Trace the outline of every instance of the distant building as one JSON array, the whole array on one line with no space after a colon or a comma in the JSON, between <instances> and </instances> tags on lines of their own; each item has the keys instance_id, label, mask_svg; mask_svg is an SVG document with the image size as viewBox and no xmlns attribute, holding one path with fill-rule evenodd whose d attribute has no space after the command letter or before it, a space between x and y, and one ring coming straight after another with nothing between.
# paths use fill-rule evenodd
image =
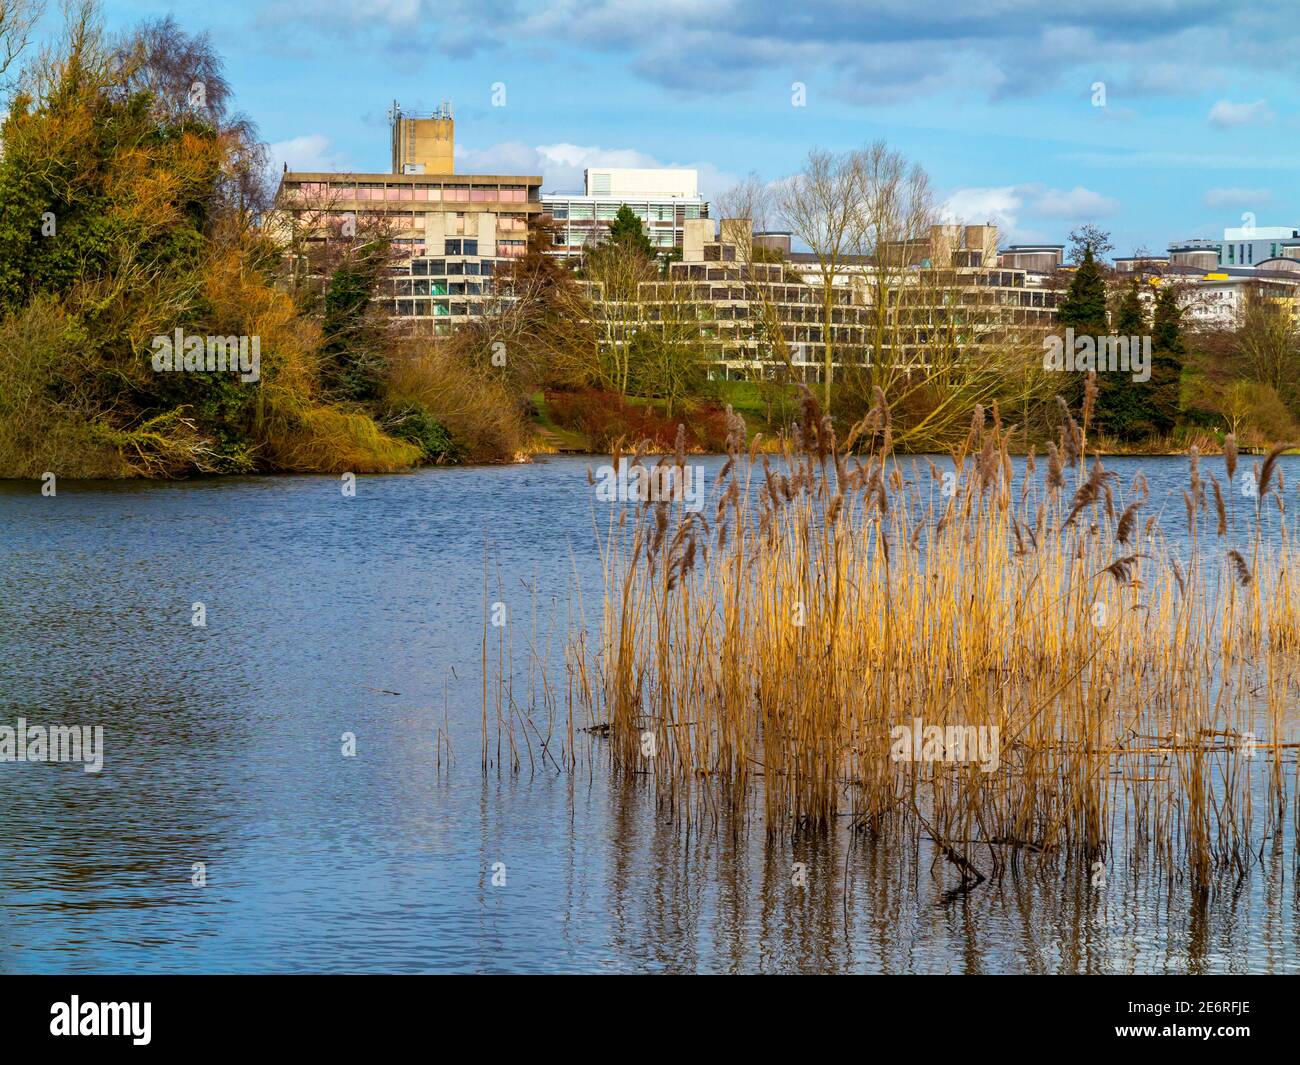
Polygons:
<instances>
[{"instance_id":1,"label":"distant building","mask_svg":"<svg viewBox=\"0 0 1300 1065\"><path fill-rule=\"evenodd\" d=\"M1277 258L1300 259L1300 227L1241 227L1225 228L1222 239L1193 239L1169 245L1169 260L1171 265L1205 269L1232 267L1251 269Z\"/></svg>"},{"instance_id":2,"label":"distant building","mask_svg":"<svg viewBox=\"0 0 1300 1065\"><path fill-rule=\"evenodd\" d=\"M792 233L788 231L761 231L753 234L753 243L756 247L765 249L771 252L788 257L792 250Z\"/></svg>"},{"instance_id":3,"label":"distant building","mask_svg":"<svg viewBox=\"0 0 1300 1065\"><path fill-rule=\"evenodd\" d=\"M391 228L397 259L384 298L397 318L429 322L432 332L446 333L454 322L477 316L488 293L489 281L499 263L525 254L530 219L542 213L540 175L454 175L454 122L448 104L427 117L407 114L394 105L391 118L392 168L388 173L285 172L277 196L277 207L308 229L303 246L308 259L312 246L336 238L350 220L354 227L367 217L385 220Z\"/></svg>"},{"instance_id":4,"label":"distant building","mask_svg":"<svg viewBox=\"0 0 1300 1065\"><path fill-rule=\"evenodd\" d=\"M1128 275L1137 275L1155 273L1163 273L1169 266L1170 261L1168 256L1144 255L1117 257L1112 261L1117 274Z\"/></svg>"},{"instance_id":5,"label":"distant building","mask_svg":"<svg viewBox=\"0 0 1300 1065\"><path fill-rule=\"evenodd\" d=\"M1155 285L1176 284L1180 286L1178 303L1183 312L1183 324L1206 329L1230 329L1237 325L1248 295L1253 292L1263 297L1288 303L1293 315L1300 302L1300 260L1278 260L1278 269L1239 269L1202 271L1198 268L1182 268L1171 265Z\"/></svg>"},{"instance_id":6,"label":"distant building","mask_svg":"<svg viewBox=\"0 0 1300 1065\"><path fill-rule=\"evenodd\" d=\"M1056 244L1025 244L1008 246L998 253L998 265L1004 268L1040 274L1052 274L1064 265L1065 246Z\"/></svg>"},{"instance_id":7,"label":"distant building","mask_svg":"<svg viewBox=\"0 0 1300 1065\"><path fill-rule=\"evenodd\" d=\"M655 250L666 251L683 246L686 222L708 217L708 205L698 194L698 172L691 169L645 169L598 167L584 170L584 193L578 194L553 192L541 195L543 207L557 223L555 254L567 257L577 256L585 246L600 241L622 206L627 205L640 219Z\"/></svg>"},{"instance_id":8,"label":"distant building","mask_svg":"<svg viewBox=\"0 0 1300 1065\"><path fill-rule=\"evenodd\" d=\"M1025 272L998 268L996 226L934 226L927 237L897 245L887 255L891 264L883 274L873 257L852 257L835 279L830 326L836 372L849 362L867 365L884 357L903 367L922 367L930 350L939 345L961 350L1024 333L1046 332L1054 323L1057 293L1027 285ZM681 261L670 263L665 278L640 283L637 306L627 308L642 329L667 321L697 323L707 347L712 347L712 373L728 378L771 372L782 360L772 329L778 330L791 365L807 381L819 380L824 370L826 325L820 267L811 253L792 252L776 258L757 254L756 247L784 253L789 244L789 233L752 234L748 220L723 218L717 235L711 220L701 219L686 223ZM892 291L885 351L874 350L878 323L872 282L883 276ZM604 299L597 286L587 282L589 298Z\"/></svg>"}]
</instances>

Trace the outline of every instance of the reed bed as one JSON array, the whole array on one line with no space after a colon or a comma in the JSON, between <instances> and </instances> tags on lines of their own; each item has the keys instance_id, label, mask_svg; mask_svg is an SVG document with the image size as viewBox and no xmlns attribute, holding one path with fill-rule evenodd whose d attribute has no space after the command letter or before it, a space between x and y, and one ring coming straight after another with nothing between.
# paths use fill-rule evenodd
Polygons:
<instances>
[{"instance_id":1,"label":"reed bed","mask_svg":"<svg viewBox=\"0 0 1300 1065\"><path fill-rule=\"evenodd\" d=\"M1078 421L1062 402L1060 436L1039 461L1031 450L1017 479L1010 451L1016 428L977 408L965 444L941 464L894 456L888 407L878 394L875 407L842 444L808 395L801 423L768 454L732 415L727 460L703 512L663 499L614 509L602 537L602 624L592 644L577 625L568 650L567 716L596 723L618 769L647 779L674 814L693 818L702 807L760 808L769 833L822 829L847 822L858 833L928 839L968 885L1000 873L1028 853L1103 860L1112 848L1181 864L1199 879L1228 864L1244 870L1263 846L1295 824L1296 769L1287 767L1300 649L1300 596L1276 450L1247 474L1258 488L1248 532L1235 526L1222 494L1242 481L1235 447L1224 448L1224 484L1193 449L1177 541L1166 538L1142 473L1126 486L1087 450L1088 399ZM900 730L942 728L946 743L900 756ZM681 451L650 464L643 454L613 455L647 474L687 462ZM964 758L953 740L970 736Z\"/></svg>"}]
</instances>

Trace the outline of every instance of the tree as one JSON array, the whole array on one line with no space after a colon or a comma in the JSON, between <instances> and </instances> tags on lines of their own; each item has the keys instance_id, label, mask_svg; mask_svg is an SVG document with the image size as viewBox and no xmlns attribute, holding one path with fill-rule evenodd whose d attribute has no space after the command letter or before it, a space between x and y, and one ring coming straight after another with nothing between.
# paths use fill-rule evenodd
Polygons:
<instances>
[{"instance_id":1,"label":"tree","mask_svg":"<svg viewBox=\"0 0 1300 1065\"><path fill-rule=\"evenodd\" d=\"M1255 380L1272 388L1290 404L1294 401L1297 391L1297 373L1300 369L1300 337L1292 313L1290 301L1268 296L1258 285L1247 290L1239 312L1235 337L1237 348Z\"/></svg>"},{"instance_id":2,"label":"tree","mask_svg":"<svg viewBox=\"0 0 1300 1065\"><path fill-rule=\"evenodd\" d=\"M322 383L331 398L343 402L367 402L377 398L387 365L385 323L375 301L381 278L391 258L390 248L386 240L357 245L332 273L322 301L322 332L321 359Z\"/></svg>"},{"instance_id":3,"label":"tree","mask_svg":"<svg viewBox=\"0 0 1300 1065\"><path fill-rule=\"evenodd\" d=\"M1089 257L1095 260L1104 260L1106 254L1114 249L1109 233L1088 222L1069 233L1070 247L1069 260L1077 265L1081 265L1085 258Z\"/></svg>"},{"instance_id":4,"label":"tree","mask_svg":"<svg viewBox=\"0 0 1300 1065\"><path fill-rule=\"evenodd\" d=\"M44 11L44 0L0 0L0 86L4 85L8 70L27 46L32 34Z\"/></svg>"},{"instance_id":5,"label":"tree","mask_svg":"<svg viewBox=\"0 0 1300 1065\"><path fill-rule=\"evenodd\" d=\"M593 331L591 310L570 267L552 253L556 227L548 214L531 218L525 255L498 264L480 318L463 323L452 338L482 374L490 374L521 395L546 386L570 387L590 384L599 378L599 359Z\"/></svg>"},{"instance_id":6,"label":"tree","mask_svg":"<svg viewBox=\"0 0 1300 1065\"><path fill-rule=\"evenodd\" d=\"M1058 321L1062 328L1073 328L1076 334L1098 337L1106 335L1109 329L1107 311L1105 281L1090 248L1085 250L1065 296L1058 308Z\"/></svg>"},{"instance_id":7,"label":"tree","mask_svg":"<svg viewBox=\"0 0 1300 1065\"><path fill-rule=\"evenodd\" d=\"M1192 381L1187 392L1189 405L1212 416L1214 425L1221 419L1225 431L1235 434L1239 443L1252 446L1271 447L1275 442L1294 440L1299 432L1293 416L1272 387L1249 379L1238 378L1225 384L1217 384L1202 376Z\"/></svg>"},{"instance_id":8,"label":"tree","mask_svg":"<svg viewBox=\"0 0 1300 1065\"><path fill-rule=\"evenodd\" d=\"M590 353L593 361L586 371L587 383L614 390L626 396L632 386L632 339L648 320L648 307L642 295L643 286L659 276L655 263L632 241L607 241L587 251L579 268L580 280L586 283L569 295L574 303L571 313L576 320L590 322L593 341Z\"/></svg>"},{"instance_id":9,"label":"tree","mask_svg":"<svg viewBox=\"0 0 1300 1065\"><path fill-rule=\"evenodd\" d=\"M222 123L157 107L145 68L156 53L142 38L111 47L91 3L69 7L65 34L24 71L0 130L0 368L0 474L25 477L53 469L66 476L177 476L195 472L243 472L256 467L316 471L394 469L415 462L419 449L380 433L369 415L326 404L320 400L316 327L273 282L274 245L243 222L244 207L228 196L224 183L245 135ZM168 28L179 55L204 51L205 43Z\"/></svg>"},{"instance_id":10,"label":"tree","mask_svg":"<svg viewBox=\"0 0 1300 1065\"><path fill-rule=\"evenodd\" d=\"M1109 333L1107 315L1105 282L1090 246L1085 245L1078 265L1065 296L1058 306L1058 322L1061 330L1073 329L1075 337L1087 336L1099 339ZM1060 391L1070 404L1077 402L1082 392L1082 376L1067 382Z\"/></svg>"},{"instance_id":11,"label":"tree","mask_svg":"<svg viewBox=\"0 0 1300 1065\"><path fill-rule=\"evenodd\" d=\"M1152 325L1152 363L1150 380L1144 384L1145 405L1153 430L1164 435L1172 430L1178 419L1180 385L1185 354L1185 347L1181 332L1180 292L1175 285L1165 285L1157 296Z\"/></svg>"},{"instance_id":12,"label":"tree","mask_svg":"<svg viewBox=\"0 0 1300 1065\"><path fill-rule=\"evenodd\" d=\"M855 153L859 182L859 202L854 225L854 253L870 268L854 272L858 297L870 307L870 326L857 358L841 358L846 386L841 407L856 416L875 404L874 390L879 387L892 405L906 406L910 392L922 390L929 375L929 350L923 355L917 341L924 336L925 348L960 316L947 308L955 302L949 262L934 262L934 226L939 217L927 172L879 140ZM953 328L947 334L960 350L963 344L962 330Z\"/></svg>"},{"instance_id":13,"label":"tree","mask_svg":"<svg viewBox=\"0 0 1300 1065\"><path fill-rule=\"evenodd\" d=\"M854 153L836 154L817 148L810 151L802 169L782 184L777 196L779 210L795 236L809 247L817 263L821 293L823 359L823 407L830 410L835 347L832 329L837 292L837 280L844 277L855 245L861 200L862 178L858 159Z\"/></svg>"},{"instance_id":14,"label":"tree","mask_svg":"<svg viewBox=\"0 0 1300 1065\"><path fill-rule=\"evenodd\" d=\"M638 395L664 400L666 417L671 418L682 402L703 392L706 386L708 351L694 307L689 301L689 295L683 292L681 300L669 298L658 302L658 318L647 323L630 340L629 358L634 388Z\"/></svg>"},{"instance_id":15,"label":"tree","mask_svg":"<svg viewBox=\"0 0 1300 1065\"><path fill-rule=\"evenodd\" d=\"M1134 440L1149 434L1154 430L1150 407L1154 375L1148 382L1138 382L1121 372L1099 372L1096 418L1101 430L1121 440ZM1134 278L1126 287L1115 314L1114 331L1119 338L1133 338L1128 342L1142 344L1148 335L1138 281Z\"/></svg>"},{"instance_id":16,"label":"tree","mask_svg":"<svg viewBox=\"0 0 1300 1065\"><path fill-rule=\"evenodd\" d=\"M648 258L653 258L654 250L650 240L646 234L641 220L631 208L624 203L619 209L609 228L608 242L617 246L633 249Z\"/></svg>"},{"instance_id":17,"label":"tree","mask_svg":"<svg viewBox=\"0 0 1300 1065\"><path fill-rule=\"evenodd\" d=\"M749 239L738 241L736 267L750 314L751 331L743 337L750 362L747 374L763 401L768 422L776 420L783 424L797 407L793 386L796 375L791 349L782 326L780 310L773 298L772 279L786 280L788 267L780 250L754 241L753 234L768 231L774 210L772 187L752 172L713 201L724 226L729 219L749 223Z\"/></svg>"}]
</instances>

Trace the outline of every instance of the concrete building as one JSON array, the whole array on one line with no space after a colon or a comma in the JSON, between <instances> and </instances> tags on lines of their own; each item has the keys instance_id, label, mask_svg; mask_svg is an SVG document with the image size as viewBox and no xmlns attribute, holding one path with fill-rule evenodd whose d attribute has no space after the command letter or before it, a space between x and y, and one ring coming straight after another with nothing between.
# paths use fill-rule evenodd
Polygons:
<instances>
[{"instance_id":1,"label":"concrete building","mask_svg":"<svg viewBox=\"0 0 1300 1065\"><path fill-rule=\"evenodd\" d=\"M525 254L530 219L542 213L540 175L458 175L453 173L454 126L449 107L425 118L407 116L395 107L391 116L392 170L388 173L284 172L277 196L277 206L301 232L297 243L302 257L310 263L314 246L322 246L351 226L354 233L369 223L381 222L391 231L396 258L384 298L391 301L390 310L400 318L429 323L431 332L446 333L453 322L478 315L488 292L488 282L499 263Z\"/></svg>"},{"instance_id":2,"label":"concrete building","mask_svg":"<svg viewBox=\"0 0 1300 1065\"><path fill-rule=\"evenodd\" d=\"M390 112L392 150L391 173L396 174L454 174L454 123L450 103L444 102L438 110L428 115L406 114L395 100Z\"/></svg>"},{"instance_id":3,"label":"concrete building","mask_svg":"<svg viewBox=\"0 0 1300 1065\"><path fill-rule=\"evenodd\" d=\"M708 205L698 194L698 172L690 169L645 169L598 167L584 170L584 190L582 194L547 193L542 196L543 206L557 224L555 254L565 257L576 257L587 246L600 240L622 206L626 205L640 218L653 247L664 252L682 246L687 221L708 217Z\"/></svg>"},{"instance_id":4,"label":"concrete building","mask_svg":"<svg viewBox=\"0 0 1300 1065\"><path fill-rule=\"evenodd\" d=\"M1047 331L1055 321L1056 293L1028 286L1025 272L997 267L997 227L935 226L928 237L897 246L883 257L890 262L882 267L873 257L854 258L834 280L830 329L835 372L852 363L867 365L885 357L904 367L920 368L937 344L957 351L1017 335ZM627 316L649 324L668 321L698 323L717 375L735 378L770 372L787 358L806 381L818 381L824 371L827 327L820 267L812 254L795 252L771 262L773 246L784 253L786 234L752 234L748 220L723 219L716 235L711 220L701 219L686 223L681 261L669 264L665 278L640 284L637 306L627 308ZM888 319L883 331L874 304L882 280L890 292ZM589 284L588 297L603 300L604 294Z\"/></svg>"},{"instance_id":5,"label":"concrete building","mask_svg":"<svg viewBox=\"0 0 1300 1065\"><path fill-rule=\"evenodd\" d=\"M1003 268L1041 274L1052 274L1064 265L1065 246L1057 244L1009 245L998 253L998 265Z\"/></svg>"}]
</instances>

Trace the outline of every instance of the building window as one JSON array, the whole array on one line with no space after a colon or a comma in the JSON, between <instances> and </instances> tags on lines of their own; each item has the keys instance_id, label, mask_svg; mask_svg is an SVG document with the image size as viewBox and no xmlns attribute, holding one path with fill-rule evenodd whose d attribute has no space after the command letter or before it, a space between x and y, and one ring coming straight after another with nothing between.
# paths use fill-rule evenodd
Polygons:
<instances>
[{"instance_id":1,"label":"building window","mask_svg":"<svg viewBox=\"0 0 1300 1065\"><path fill-rule=\"evenodd\" d=\"M445 254L450 255L458 255L462 254L462 241L459 239L449 239L445 241Z\"/></svg>"},{"instance_id":2,"label":"building window","mask_svg":"<svg viewBox=\"0 0 1300 1065\"><path fill-rule=\"evenodd\" d=\"M478 255L478 243L477 239L467 239L463 241L463 254L468 255Z\"/></svg>"}]
</instances>

